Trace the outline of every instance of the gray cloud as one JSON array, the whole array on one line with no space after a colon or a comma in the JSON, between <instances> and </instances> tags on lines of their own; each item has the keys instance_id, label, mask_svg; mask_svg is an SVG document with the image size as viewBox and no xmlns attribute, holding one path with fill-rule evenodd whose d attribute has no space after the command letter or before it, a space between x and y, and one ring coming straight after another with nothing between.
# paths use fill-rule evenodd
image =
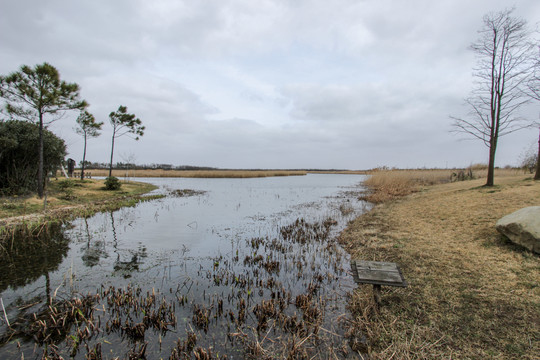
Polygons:
<instances>
[{"instance_id":1,"label":"gray cloud","mask_svg":"<svg viewBox=\"0 0 540 360\"><path fill-rule=\"evenodd\" d=\"M23 64L33 65L47 61L56 66L65 80L81 84L82 96L91 103L90 109L100 121L107 122L108 114L122 104L142 119L148 130L139 143L125 137L118 142L118 153L133 153L137 161L227 167L288 167L365 168L382 165L397 166L461 166L484 160L488 156L482 144L461 141L448 133L451 121L448 116L463 114L463 100L471 89L474 58L467 46L475 39L484 13L508 7L507 1L371 1L276 0L184 1L171 0L139 1L15 1L0 0L0 73L7 74ZM498 158L500 165L515 163L523 148L538 135L532 129L502 139ZM80 158L83 140L73 132L75 113L65 117L50 128L67 140L71 157ZM88 155L91 160L107 162L111 129L106 123L102 137L91 140ZM532 24L540 20L540 4L533 0L517 0L515 10ZM537 117L536 104L525 112L530 117Z\"/></svg>"}]
</instances>

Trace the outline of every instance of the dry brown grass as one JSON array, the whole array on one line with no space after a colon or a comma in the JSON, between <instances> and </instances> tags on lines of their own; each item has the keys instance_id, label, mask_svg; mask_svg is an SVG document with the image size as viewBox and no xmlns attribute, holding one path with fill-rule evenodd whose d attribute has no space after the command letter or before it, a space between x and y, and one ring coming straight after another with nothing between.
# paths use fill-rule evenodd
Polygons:
<instances>
[{"instance_id":1,"label":"dry brown grass","mask_svg":"<svg viewBox=\"0 0 540 360\"><path fill-rule=\"evenodd\" d=\"M468 169L463 170L459 169L431 169L427 170L376 170L369 173L369 177L364 183L370 191L363 199L373 203L380 203L410 194L421 190L427 186L455 181L460 172L464 172L465 177L468 173ZM496 169L495 175L497 178L509 176L514 176L521 173L521 170L509 169ZM487 169L478 165L471 167L472 173L474 179L486 178L487 174Z\"/></svg>"},{"instance_id":2,"label":"dry brown grass","mask_svg":"<svg viewBox=\"0 0 540 360\"><path fill-rule=\"evenodd\" d=\"M307 171L277 170L176 170L148 169L146 170L113 170L112 175L119 178L128 177L174 177L197 178L252 178L261 177L284 176L297 176L306 175ZM104 169L89 169L84 172L91 173L92 176L108 176L109 171Z\"/></svg>"},{"instance_id":3,"label":"dry brown grass","mask_svg":"<svg viewBox=\"0 0 540 360\"><path fill-rule=\"evenodd\" d=\"M370 173L370 171L368 170L310 170L307 172L315 174L336 174L355 175L366 175Z\"/></svg>"},{"instance_id":4,"label":"dry brown grass","mask_svg":"<svg viewBox=\"0 0 540 360\"><path fill-rule=\"evenodd\" d=\"M540 352L540 257L512 244L495 231L495 223L499 218L520 208L540 204L540 182L532 181L530 176L512 176L502 177L498 176L495 187L483 188L484 179L436 185L398 200L375 206L373 210L354 221L342 235L340 240L354 258L379 261L390 261L399 263L409 284L408 289L383 288L383 305L379 315L375 317L371 286L361 286L354 294L350 303L359 327L368 337L372 359L537 359Z\"/></svg>"}]
</instances>

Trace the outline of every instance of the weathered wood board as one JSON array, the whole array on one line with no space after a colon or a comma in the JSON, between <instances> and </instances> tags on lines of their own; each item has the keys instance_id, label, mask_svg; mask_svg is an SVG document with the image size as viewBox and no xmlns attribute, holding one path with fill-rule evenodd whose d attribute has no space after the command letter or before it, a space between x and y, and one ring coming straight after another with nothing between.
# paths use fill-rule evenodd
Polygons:
<instances>
[{"instance_id":1,"label":"weathered wood board","mask_svg":"<svg viewBox=\"0 0 540 360\"><path fill-rule=\"evenodd\" d=\"M351 265L354 281L360 284L367 284L391 286L406 287L407 283L404 278L399 267L396 263L386 262L365 261L357 260L352 260Z\"/></svg>"}]
</instances>

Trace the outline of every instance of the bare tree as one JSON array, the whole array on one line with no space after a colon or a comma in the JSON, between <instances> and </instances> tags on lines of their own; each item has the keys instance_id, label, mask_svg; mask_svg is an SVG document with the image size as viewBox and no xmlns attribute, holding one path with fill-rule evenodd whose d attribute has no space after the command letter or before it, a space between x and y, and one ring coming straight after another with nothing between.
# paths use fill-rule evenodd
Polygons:
<instances>
[{"instance_id":1,"label":"bare tree","mask_svg":"<svg viewBox=\"0 0 540 360\"><path fill-rule=\"evenodd\" d=\"M136 155L132 152L128 153L119 154L125 164L125 171L126 169L125 177L125 181L128 182L130 181L130 173L131 167L135 166Z\"/></svg>"},{"instance_id":2,"label":"bare tree","mask_svg":"<svg viewBox=\"0 0 540 360\"><path fill-rule=\"evenodd\" d=\"M540 102L540 51L537 53L537 57L534 63L534 73L528 82L528 93L531 98L535 100ZM538 151L536 168L536 172L534 178L536 180L540 180L540 135L539 133L538 145ZM540 123L538 123L539 127L539 131L540 133ZM540 45L538 49L540 50Z\"/></svg>"},{"instance_id":3,"label":"bare tree","mask_svg":"<svg viewBox=\"0 0 540 360\"><path fill-rule=\"evenodd\" d=\"M537 147L536 142L532 142L532 143L525 147L520 155L519 160L519 164L520 168L525 172L523 173L528 173L532 174L536 171L537 163Z\"/></svg>"},{"instance_id":4,"label":"bare tree","mask_svg":"<svg viewBox=\"0 0 540 360\"><path fill-rule=\"evenodd\" d=\"M454 118L454 131L465 133L483 141L489 149L488 172L486 186L493 186L495 157L499 137L530 126L530 122L519 116L518 110L530 100L525 91L526 82L531 70L531 52L533 47L529 39L530 34L525 20L512 16L513 9L485 15L483 19L484 25L479 32L480 38L470 46L477 56L477 66L474 70L473 74L476 80L474 89L466 101L470 109L468 116L464 118Z\"/></svg>"}]
</instances>

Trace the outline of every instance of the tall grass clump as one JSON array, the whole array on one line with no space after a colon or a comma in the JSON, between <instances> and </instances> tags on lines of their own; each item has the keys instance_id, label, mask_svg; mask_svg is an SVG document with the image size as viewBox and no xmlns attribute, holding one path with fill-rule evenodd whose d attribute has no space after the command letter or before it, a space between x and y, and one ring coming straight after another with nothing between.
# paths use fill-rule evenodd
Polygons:
<instances>
[{"instance_id":1,"label":"tall grass clump","mask_svg":"<svg viewBox=\"0 0 540 360\"><path fill-rule=\"evenodd\" d=\"M369 178L364 181L364 185L369 189L369 193L363 197L364 199L373 203L381 203L394 198L407 195L415 191L416 187L412 179L404 173L393 171L379 171L372 174Z\"/></svg>"},{"instance_id":2,"label":"tall grass clump","mask_svg":"<svg viewBox=\"0 0 540 360\"><path fill-rule=\"evenodd\" d=\"M487 167L482 164L475 164L465 169L403 169L384 170L376 169L369 172L369 177L364 181L364 185L369 189L368 193L363 196L362 199L373 203L381 203L419 191L422 187L456 181L469 180L485 177L487 174ZM495 177L515 176L519 174L519 169L507 168L503 169L499 168L495 170Z\"/></svg>"},{"instance_id":3,"label":"tall grass clump","mask_svg":"<svg viewBox=\"0 0 540 360\"><path fill-rule=\"evenodd\" d=\"M369 193L362 198L365 200L374 203L380 203L388 201L398 197L405 196L417 191L422 187L451 181L454 170L446 169L432 169L428 170L375 170L371 172L369 177L363 184L369 189Z\"/></svg>"}]
</instances>

